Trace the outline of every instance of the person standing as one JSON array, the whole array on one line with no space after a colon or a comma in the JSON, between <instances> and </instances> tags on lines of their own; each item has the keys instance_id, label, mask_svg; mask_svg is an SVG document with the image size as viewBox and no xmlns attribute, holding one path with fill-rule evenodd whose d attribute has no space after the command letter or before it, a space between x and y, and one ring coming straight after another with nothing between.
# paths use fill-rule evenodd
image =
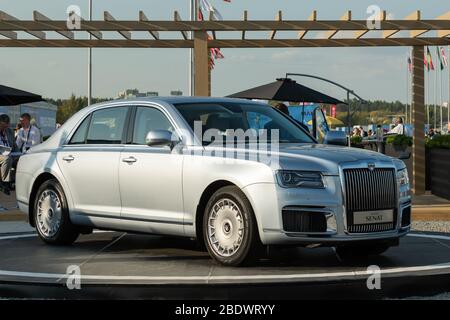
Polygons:
<instances>
[{"instance_id":1,"label":"person standing","mask_svg":"<svg viewBox=\"0 0 450 320\"><path fill-rule=\"evenodd\" d=\"M33 146L41 143L41 137L40 130L35 126L31 124L31 116L27 113L22 114L20 119L22 127L19 131L17 135L16 142L17 147L21 152L25 152Z\"/></svg>"},{"instance_id":2,"label":"person standing","mask_svg":"<svg viewBox=\"0 0 450 320\"><path fill-rule=\"evenodd\" d=\"M0 146L3 148L0 148L0 170L2 189L5 194L9 195L11 188L11 171L13 159L10 153L16 150L16 147L14 139L14 133L10 126L10 120L9 116L5 114L0 114Z\"/></svg>"},{"instance_id":3,"label":"person standing","mask_svg":"<svg viewBox=\"0 0 450 320\"><path fill-rule=\"evenodd\" d=\"M403 123L403 119L400 117L399 117L395 119L395 127L388 132L390 134L395 134L406 135L405 127Z\"/></svg>"},{"instance_id":4,"label":"person standing","mask_svg":"<svg viewBox=\"0 0 450 320\"><path fill-rule=\"evenodd\" d=\"M279 103L275 105L274 104L273 108L278 110L284 114L288 116L293 120L305 130L309 133L309 129L308 126L301 122L291 116L289 112L289 108L286 104L282 103Z\"/></svg>"}]
</instances>

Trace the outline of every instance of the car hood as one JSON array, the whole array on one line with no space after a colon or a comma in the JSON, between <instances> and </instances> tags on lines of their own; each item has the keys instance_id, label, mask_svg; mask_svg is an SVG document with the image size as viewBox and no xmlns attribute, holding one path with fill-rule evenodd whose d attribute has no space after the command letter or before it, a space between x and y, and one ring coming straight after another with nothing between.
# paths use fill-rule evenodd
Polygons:
<instances>
[{"instance_id":1,"label":"car hood","mask_svg":"<svg viewBox=\"0 0 450 320\"><path fill-rule=\"evenodd\" d=\"M241 159L251 160L249 154L258 155L258 160L253 160L266 163L274 170L282 169L289 170L298 170L319 171L327 175L339 175L339 167L343 164L349 165L363 162L372 162L378 164L389 165L399 167L404 166L401 161L376 152L357 148L316 144L280 144L278 150L274 150L267 156L267 151L255 148L247 147L247 149L238 149L234 157Z\"/></svg>"},{"instance_id":2,"label":"car hood","mask_svg":"<svg viewBox=\"0 0 450 320\"><path fill-rule=\"evenodd\" d=\"M336 146L316 144L305 144L301 145L280 145L279 150L279 164L281 169L298 170L318 170L331 175L335 175L339 174L339 166L343 164L348 164L360 162L372 162L383 163L393 165L392 158L382 154L364 149Z\"/></svg>"}]
</instances>

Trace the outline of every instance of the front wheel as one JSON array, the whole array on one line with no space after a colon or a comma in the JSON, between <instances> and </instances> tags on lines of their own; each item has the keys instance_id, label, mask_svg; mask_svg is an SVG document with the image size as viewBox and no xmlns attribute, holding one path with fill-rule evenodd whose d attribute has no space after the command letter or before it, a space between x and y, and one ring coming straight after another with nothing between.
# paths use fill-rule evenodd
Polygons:
<instances>
[{"instance_id":1,"label":"front wheel","mask_svg":"<svg viewBox=\"0 0 450 320\"><path fill-rule=\"evenodd\" d=\"M203 222L203 227L204 241L209 253L215 260L224 265L233 266L237 266L249 261L256 256L257 248L261 246L256 222L251 205L247 198L239 188L232 186L228 186L220 189L211 197L206 207Z\"/></svg>"},{"instance_id":2,"label":"front wheel","mask_svg":"<svg viewBox=\"0 0 450 320\"><path fill-rule=\"evenodd\" d=\"M45 242L49 244L60 245L66 245L71 244L79 237L79 230L71 223L66 198L64 192L58 181L54 179L47 180L39 188L35 198L34 209L34 218L39 237Z\"/></svg>"}]
</instances>

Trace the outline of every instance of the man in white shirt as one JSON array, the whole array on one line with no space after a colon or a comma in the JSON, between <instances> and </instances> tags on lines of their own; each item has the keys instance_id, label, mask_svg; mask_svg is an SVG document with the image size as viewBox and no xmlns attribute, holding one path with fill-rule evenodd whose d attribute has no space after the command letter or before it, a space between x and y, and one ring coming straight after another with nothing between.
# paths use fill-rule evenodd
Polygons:
<instances>
[{"instance_id":1,"label":"man in white shirt","mask_svg":"<svg viewBox=\"0 0 450 320\"><path fill-rule=\"evenodd\" d=\"M403 121L401 117L399 117L395 119L395 124L396 126L387 133L389 134L397 134L406 135L406 131L404 126Z\"/></svg>"},{"instance_id":2,"label":"man in white shirt","mask_svg":"<svg viewBox=\"0 0 450 320\"><path fill-rule=\"evenodd\" d=\"M1 114L0 117L0 168L1 188L4 193L8 195L10 194L11 186L11 171L13 160L10 153L15 150L14 138L14 134L10 127L10 120L9 116L5 114Z\"/></svg>"},{"instance_id":3,"label":"man in white shirt","mask_svg":"<svg viewBox=\"0 0 450 320\"><path fill-rule=\"evenodd\" d=\"M41 135L39 130L37 127L30 124L31 118L29 113L22 114L20 119L22 126L17 135L16 142L18 149L22 152L26 152L30 148L35 145L41 143Z\"/></svg>"}]
</instances>

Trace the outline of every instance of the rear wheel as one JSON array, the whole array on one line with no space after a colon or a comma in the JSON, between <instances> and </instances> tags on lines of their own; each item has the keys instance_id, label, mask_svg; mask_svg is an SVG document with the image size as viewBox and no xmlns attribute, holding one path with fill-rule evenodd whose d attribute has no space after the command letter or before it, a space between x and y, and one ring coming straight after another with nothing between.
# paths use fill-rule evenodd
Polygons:
<instances>
[{"instance_id":1,"label":"rear wheel","mask_svg":"<svg viewBox=\"0 0 450 320\"><path fill-rule=\"evenodd\" d=\"M232 186L228 186L220 189L211 197L206 207L203 222L203 227L204 241L210 255L217 261L222 264L232 266L236 266L252 260L256 257L259 250L256 250L261 246L256 222L251 205L245 195L239 188Z\"/></svg>"},{"instance_id":2,"label":"rear wheel","mask_svg":"<svg viewBox=\"0 0 450 320\"><path fill-rule=\"evenodd\" d=\"M77 227L72 224L70 220L66 198L63 190L57 179L51 179L44 182L39 188L35 198L34 209L34 217L39 237L45 242L49 244L62 245L72 244L76 240L79 235L79 231Z\"/></svg>"}]
</instances>

